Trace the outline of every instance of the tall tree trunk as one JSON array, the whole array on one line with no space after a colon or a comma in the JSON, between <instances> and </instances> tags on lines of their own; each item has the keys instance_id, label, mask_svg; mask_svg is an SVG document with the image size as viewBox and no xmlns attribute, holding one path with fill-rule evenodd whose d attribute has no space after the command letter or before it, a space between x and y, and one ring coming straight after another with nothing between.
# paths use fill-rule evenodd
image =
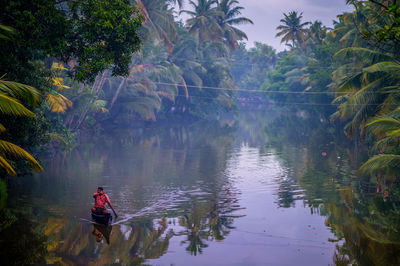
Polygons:
<instances>
[{"instance_id":1,"label":"tall tree trunk","mask_svg":"<svg viewBox=\"0 0 400 266\"><path fill-rule=\"evenodd\" d=\"M71 127L73 123L75 118L75 114L73 113L69 113L64 123L65 127L70 128L71 128ZM77 92L78 94L78 95L82 93L86 84L85 82L83 83L81 83L79 87Z\"/></svg>"},{"instance_id":2,"label":"tall tree trunk","mask_svg":"<svg viewBox=\"0 0 400 266\"><path fill-rule=\"evenodd\" d=\"M72 113L70 114L69 114L65 120L65 122L64 123L67 128L71 128L71 126L74 120L75 115Z\"/></svg>"},{"instance_id":3,"label":"tall tree trunk","mask_svg":"<svg viewBox=\"0 0 400 266\"><path fill-rule=\"evenodd\" d=\"M110 104L109 110L111 110L111 108L112 108L120 93L120 92L125 84L127 79L127 77L123 78L116 91L114 95Z\"/></svg>"},{"instance_id":4,"label":"tall tree trunk","mask_svg":"<svg viewBox=\"0 0 400 266\"><path fill-rule=\"evenodd\" d=\"M78 90L78 94L82 93L85 86L85 83L82 83L79 88Z\"/></svg>"},{"instance_id":5,"label":"tall tree trunk","mask_svg":"<svg viewBox=\"0 0 400 266\"><path fill-rule=\"evenodd\" d=\"M77 122L75 129L78 129L86 117L91 105L94 101L99 95L104 84L106 77L107 70L104 70L101 75L99 74L96 78L94 83L92 87L92 92L95 92L96 97L90 100L89 101Z\"/></svg>"},{"instance_id":6,"label":"tall tree trunk","mask_svg":"<svg viewBox=\"0 0 400 266\"><path fill-rule=\"evenodd\" d=\"M128 77L124 77L120 83L114 95L110 104L109 110L111 110L111 109L118 98L119 95L129 76ZM135 56L132 59L132 61L129 67L131 73L131 71L132 71L136 61L137 55L133 55Z\"/></svg>"}]
</instances>

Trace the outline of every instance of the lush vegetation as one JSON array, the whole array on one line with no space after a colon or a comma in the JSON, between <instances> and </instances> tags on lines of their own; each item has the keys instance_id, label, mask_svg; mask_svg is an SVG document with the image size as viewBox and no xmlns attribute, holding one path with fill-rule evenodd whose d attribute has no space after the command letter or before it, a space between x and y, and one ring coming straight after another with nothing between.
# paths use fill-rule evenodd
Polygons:
<instances>
[{"instance_id":1,"label":"lush vegetation","mask_svg":"<svg viewBox=\"0 0 400 266\"><path fill-rule=\"evenodd\" d=\"M182 1L136 1L132 4L123 0L113 2L112 1L29 1L2 1L1 6L1 42L0 61L2 72L2 88L9 89L10 79L30 86L20 85L19 91L15 86L4 93L16 96L18 92L33 91L36 98L27 103L33 112L26 110L11 113L3 109L3 123L8 129L5 138L35 152L48 143L53 147L72 149L77 131L82 130L102 130L113 126L130 125L136 121L154 121L178 116L182 119L192 119L208 117L219 117L219 113L233 109L233 91L213 90L201 90L208 86L235 89L234 82L229 66L232 52L239 47L239 41L247 38L246 34L235 26L244 23L253 23L250 19L240 16L242 9L235 0L191 2L192 10L181 10L190 16L185 26L178 18L175 4L182 5ZM15 174L5 158L1 165L10 174ZM11 117L23 114L36 119ZM17 154L14 149L14 155L23 156L21 152ZM32 164L34 157L27 157Z\"/></svg>"},{"instance_id":2,"label":"lush vegetation","mask_svg":"<svg viewBox=\"0 0 400 266\"><path fill-rule=\"evenodd\" d=\"M275 103L284 104L304 118L312 118L305 123L330 128L333 124L337 128L343 128L346 135L356 143L357 152L362 143L369 147L370 159L361 166L360 173L389 179L398 176L398 166L400 162L399 137L399 64L397 51L399 47L399 25L398 16L400 9L397 1L347 1L356 9L352 12L339 15L333 29L326 28L318 20L312 23L303 22L301 13L293 12L285 14L278 29L277 37L282 36L282 42L286 43L290 49L278 62L275 69L268 73L263 85L264 90L275 92L270 94Z\"/></svg>"},{"instance_id":3,"label":"lush vegetation","mask_svg":"<svg viewBox=\"0 0 400 266\"><path fill-rule=\"evenodd\" d=\"M302 13L294 11L284 14L276 34L287 46L288 50L278 53L268 44L256 43L253 48L247 49L243 41L247 39L246 33L239 29L239 25L254 22L241 15L243 8L238 0L205 0L189 1L183 7L183 1L163 0L88 0L64 1L42 0L5 0L0 2L0 118L0 167L0 214L4 217L0 230L10 228L16 216L4 208L7 196L5 182L6 176L29 172L30 168L40 172L43 168L34 157L40 152L70 151L81 133L102 134L116 128L132 128L138 123L150 123L166 121L189 122L202 119L223 120L225 116L233 116L237 110L250 104L274 106L279 105L286 111L276 123L297 128L289 133L298 141L308 136L311 143L322 134L327 136L331 143L337 139L338 132L343 132L353 142L356 154L365 146L368 154L358 172L373 178L379 185L386 184L395 194L400 166L400 60L398 50L400 46L400 4L396 1L346 1L355 8L353 12L340 14L332 29L317 21L304 21ZM199 244L187 248L193 252L200 252L201 240ZM310 170L303 178L311 179L318 175ZM185 217L188 230L194 218ZM284 199L280 204L290 207L290 200ZM186 21L180 20L179 13L187 17Z\"/></svg>"}]
</instances>

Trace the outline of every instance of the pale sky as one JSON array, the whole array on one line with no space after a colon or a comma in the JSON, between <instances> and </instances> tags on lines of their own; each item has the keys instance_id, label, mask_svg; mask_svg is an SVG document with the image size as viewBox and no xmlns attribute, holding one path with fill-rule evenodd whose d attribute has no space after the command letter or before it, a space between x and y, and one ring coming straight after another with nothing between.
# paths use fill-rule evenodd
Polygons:
<instances>
[{"instance_id":1,"label":"pale sky","mask_svg":"<svg viewBox=\"0 0 400 266\"><path fill-rule=\"evenodd\" d=\"M249 24L238 27L245 32L249 36L248 47L252 47L255 41L262 42L272 46L279 51L285 50L285 45L280 43L280 39L275 37L277 32L276 27L280 25L280 21L283 17L283 13L287 13L290 11L294 11L303 12L303 22L319 20L322 21L324 25L331 27L333 24L333 20L336 20L336 16L344 11L350 11L354 8L345 4L346 0L239 0L239 5L244 7L242 15L253 20L254 25ZM184 1L184 9L189 8L188 1Z\"/></svg>"},{"instance_id":2,"label":"pale sky","mask_svg":"<svg viewBox=\"0 0 400 266\"><path fill-rule=\"evenodd\" d=\"M280 39L275 37L277 32L276 28L280 23L280 21L283 17L283 13L287 13L290 11L294 11L303 12L303 21L313 21L318 20L322 21L324 25L331 27L333 20L336 20L336 16L344 11L350 11L354 8L345 4L346 0L240 0L240 5L244 7L243 15L253 20L254 24L240 26L241 29L246 32L249 38L248 46L251 47L255 41L266 43L280 51L285 49L285 45L280 43Z\"/></svg>"}]
</instances>

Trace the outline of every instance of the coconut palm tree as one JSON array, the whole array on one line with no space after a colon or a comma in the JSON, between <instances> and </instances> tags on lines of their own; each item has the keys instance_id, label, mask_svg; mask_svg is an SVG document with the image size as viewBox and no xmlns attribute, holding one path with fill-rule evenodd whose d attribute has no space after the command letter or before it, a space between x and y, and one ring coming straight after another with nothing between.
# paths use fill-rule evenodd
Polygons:
<instances>
[{"instance_id":1,"label":"coconut palm tree","mask_svg":"<svg viewBox=\"0 0 400 266\"><path fill-rule=\"evenodd\" d=\"M400 159L400 155L399 150L393 152L399 152L396 154L392 153L383 153L388 149L392 147L398 147L400 143L400 108L397 108L394 112L389 115L378 117L374 119L367 124L367 129L371 130L374 134L379 140L374 144L374 149L380 153L380 154L374 156L361 166L359 170L361 174L374 174L385 171L388 174L392 173L399 174Z\"/></svg>"},{"instance_id":2,"label":"coconut palm tree","mask_svg":"<svg viewBox=\"0 0 400 266\"><path fill-rule=\"evenodd\" d=\"M292 47L301 46L304 41L305 31L304 27L310 24L310 22L306 22L302 23L302 13L298 14L298 12L294 11L290 11L288 14L284 13L284 19L281 19L282 24L275 28L280 31L276 35L277 38L282 36L281 43L285 42L286 44L292 41Z\"/></svg>"},{"instance_id":3,"label":"coconut palm tree","mask_svg":"<svg viewBox=\"0 0 400 266\"><path fill-rule=\"evenodd\" d=\"M224 16L223 12L217 8L218 0L197 0L197 3L191 0L189 3L192 6L193 10L183 10L179 13L187 13L190 17L186 22L187 27L189 28L189 32L193 34L198 36L201 41L222 41L224 34L224 30L218 22L219 18Z\"/></svg>"},{"instance_id":4,"label":"coconut palm tree","mask_svg":"<svg viewBox=\"0 0 400 266\"><path fill-rule=\"evenodd\" d=\"M38 90L30 86L15 82L5 80L3 75L0 79L0 114L4 115L33 117L36 115L24 106L21 101L22 101L32 106L39 104L40 100L40 94ZM16 172L9 162L10 159L23 159L27 160L32 168L37 171L42 171L43 169L41 165L25 150L18 146L10 142L4 140L0 140L0 166L10 175L15 176ZM14 29L10 27L0 24L0 39L7 40L13 37L14 33ZM4 125L0 123L0 134L6 131L6 129Z\"/></svg>"},{"instance_id":5,"label":"coconut palm tree","mask_svg":"<svg viewBox=\"0 0 400 266\"><path fill-rule=\"evenodd\" d=\"M139 8L140 12L145 19L145 21L141 29L141 34L143 38L143 43L147 43L156 41L164 46L168 53L172 53L174 46L173 41L177 39L176 24L174 17L174 11L171 5L176 4L182 6L182 0L135 0L136 6ZM92 98L85 105L82 109L83 110L74 126L76 128L80 127L88 114L91 108L97 104L95 103L101 103L101 109L106 105L110 108L112 108L114 104L119 97L121 92L126 86L128 82L128 77L120 79L116 89L111 97L110 104L103 101L99 102ZM106 84L106 80L110 80L107 70L102 73L98 74L92 87L91 92L95 98L99 96L103 90L103 86ZM134 61L138 58L138 54L133 56L130 68L131 73L136 71L135 66L138 62ZM70 121L74 119L73 118L68 120Z\"/></svg>"},{"instance_id":6,"label":"coconut palm tree","mask_svg":"<svg viewBox=\"0 0 400 266\"><path fill-rule=\"evenodd\" d=\"M335 22L335 28L332 32L336 35L339 34L343 35L339 41L343 48L344 47L353 47L357 46L361 47L365 47L365 41L362 35L360 35L358 29L359 25L357 25L356 26L354 17L357 16L353 13L343 13L345 14L338 15L339 21L340 22Z\"/></svg>"},{"instance_id":7,"label":"coconut palm tree","mask_svg":"<svg viewBox=\"0 0 400 266\"><path fill-rule=\"evenodd\" d=\"M345 125L345 131L348 136L352 136L359 132L361 137L367 132L371 132L377 139L374 148L378 154L369 159L359 170L362 174L381 174L385 172L390 175L397 170L400 163L400 151L398 148L400 137L400 111L398 107L400 103L400 64L394 60L392 54L379 52L377 47L375 50L365 48L353 47L341 49L335 54L335 58L349 62L338 68L333 74L333 80L339 93L333 102L340 103L338 110L332 118L338 117L349 122Z\"/></svg>"},{"instance_id":8,"label":"coconut palm tree","mask_svg":"<svg viewBox=\"0 0 400 266\"><path fill-rule=\"evenodd\" d=\"M400 85L400 66L397 62L391 61L391 56L366 48L350 47L341 50L335 54L335 60L343 60L350 57L350 63L344 64L332 73L332 77L338 94L334 102L340 104L337 112L331 117L349 121L345 127L345 131L348 136L353 136L356 132L360 132L361 137L365 131L365 126L368 120L377 115L381 115L393 111L396 106L393 102L394 100L394 94L389 92L394 92L396 87Z\"/></svg>"},{"instance_id":9,"label":"coconut palm tree","mask_svg":"<svg viewBox=\"0 0 400 266\"><path fill-rule=\"evenodd\" d=\"M238 40L248 39L247 35L242 31L234 26L245 24L254 24L253 21L248 18L244 17L237 17L242 14L240 12L245 8L237 5L240 2L236 0L222 0L218 2L218 9L224 14L218 19L219 23L224 32L225 41L231 49L238 47Z\"/></svg>"},{"instance_id":10,"label":"coconut palm tree","mask_svg":"<svg viewBox=\"0 0 400 266\"><path fill-rule=\"evenodd\" d=\"M175 53L170 54L164 49L160 49L160 47L152 42L148 42L143 48L140 56L136 60L137 64L133 67L130 75L125 79L124 90L120 92L123 97L113 98L111 103L114 104L118 102L118 106L111 104L110 109L113 107L111 115L123 113L128 113L128 120L137 116L145 120L156 120L156 113L160 110L163 98L170 102L175 102L177 97L188 97L188 91L183 73L185 71L190 71L189 62L184 62L183 66L188 67L184 70L176 64L187 60L177 60ZM108 93L113 93L112 88ZM181 49L174 49L175 52Z\"/></svg>"},{"instance_id":11,"label":"coconut palm tree","mask_svg":"<svg viewBox=\"0 0 400 266\"><path fill-rule=\"evenodd\" d=\"M154 37L158 40L162 42L169 52L172 52L173 46L172 41L176 39L177 35L176 28L176 24L174 20L174 11L170 4L177 1L155 0L136 0L136 3L141 13L145 17L145 21L143 25L142 32L144 32L144 42L148 41ZM181 0L177 4L182 5Z\"/></svg>"},{"instance_id":12,"label":"coconut palm tree","mask_svg":"<svg viewBox=\"0 0 400 266\"><path fill-rule=\"evenodd\" d=\"M328 31L328 29L325 25L324 27L321 21L316 21L312 23L309 28L306 32L307 36L306 44L307 46L311 45L315 46L317 45L321 45L323 40L324 40Z\"/></svg>"},{"instance_id":13,"label":"coconut palm tree","mask_svg":"<svg viewBox=\"0 0 400 266\"><path fill-rule=\"evenodd\" d=\"M163 43L166 50L171 54L174 49L173 41L175 41L177 37L177 25L174 19L174 11L171 5L176 4L182 8L183 0L136 0L137 5L145 19L142 29L145 44L151 42L155 39L159 42ZM129 77L124 77L119 83L113 95L108 108L112 108L117 99L118 99L121 92L126 86ZM145 66L136 62L137 58L140 57L140 53L133 57L130 69L130 73L132 74L140 72Z\"/></svg>"},{"instance_id":14,"label":"coconut palm tree","mask_svg":"<svg viewBox=\"0 0 400 266\"><path fill-rule=\"evenodd\" d=\"M34 117L35 115L20 102L23 101L33 105L39 103L40 98L40 94L37 89L20 83L4 80L4 76L0 78L0 114L5 115ZM37 171L42 171L43 169L39 163L25 150L18 146L10 142L4 140L0 140L0 166L10 175L15 176L16 172L9 162L9 160L18 159L23 159L27 160L32 168ZM0 124L0 134L6 131L5 125Z\"/></svg>"}]
</instances>

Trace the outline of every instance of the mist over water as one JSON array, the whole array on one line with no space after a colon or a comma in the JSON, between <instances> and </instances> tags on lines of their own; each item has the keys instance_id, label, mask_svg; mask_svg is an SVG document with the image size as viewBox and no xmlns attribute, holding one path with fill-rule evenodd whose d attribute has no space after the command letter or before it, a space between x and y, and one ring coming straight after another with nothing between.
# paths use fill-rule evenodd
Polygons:
<instances>
[{"instance_id":1,"label":"mist over water","mask_svg":"<svg viewBox=\"0 0 400 266\"><path fill-rule=\"evenodd\" d=\"M157 127L134 131L117 133L84 143L70 154L60 154L48 160L45 174L28 179L18 187L18 197L11 197L10 204L19 204L31 209L36 215L36 220L45 226L45 233L49 240L49 251L53 261L75 264L145 263L155 265L201 265L208 264L231 265L291 265L295 262L302 265L330 265L355 255L345 250L348 241L354 245L361 245L365 240L348 239L344 232L354 230L345 225L352 219L363 221L364 217L349 213L346 193L358 187L353 184L358 182L368 189L357 194L373 197L373 184L363 183L353 175L345 147L335 146L329 147L319 146L315 143L293 141L289 135L280 129L272 127L274 118L243 112L231 128L214 122L203 122L189 126ZM100 184L104 187L119 215L110 228L97 228L90 219L90 209L93 203L92 194ZM99 231L102 235L101 240L95 238ZM321 148L326 152L326 156L321 155ZM375 245L385 245L376 240ZM264 123L260 125L260 119L264 119Z\"/></svg>"}]
</instances>

